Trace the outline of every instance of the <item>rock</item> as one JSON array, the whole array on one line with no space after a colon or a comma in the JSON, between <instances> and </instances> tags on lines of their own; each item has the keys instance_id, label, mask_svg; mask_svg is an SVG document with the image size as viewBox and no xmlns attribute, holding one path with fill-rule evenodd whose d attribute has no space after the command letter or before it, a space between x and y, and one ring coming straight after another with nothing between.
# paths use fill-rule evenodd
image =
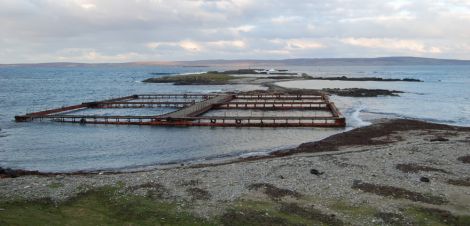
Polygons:
<instances>
[{"instance_id":1,"label":"rock","mask_svg":"<svg viewBox=\"0 0 470 226\"><path fill-rule=\"evenodd\" d=\"M311 168L310 173L318 176L324 174L324 172L321 172L316 169L312 169Z\"/></svg>"},{"instance_id":2,"label":"rock","mask_svg":"<svg viewBox=\"0 0 470 226\"><path fill-rule=\"evenodd\" d=\"M426 177L421 177L420 180L422 182L426 182L426 183L430 182L430 179Z\"/></svg>"},{"instance_id":3,"label":"rock","mask_svg":"<svg viewBox=\"0 0 470 226\"><path fill-rule=\"evenodd\" d=\"M8 168L4 168L0 167L0 178L14 178L22 176L31 175L52 175L47 173L42 173L38 171L32 171L17 169L19 170Z\"/></svg>"},{"instance_id":4,"label":"rock","mask_svg":"<svg viewBox=\"0 0 470 226\"><path fill-rule=\"evenodd\" d=\"M437 141L442 142L449 141L449 139L441 137L437 137L430 140L432 142L436 142Z\"/></svg>"},{"instance_id":5,"label":"rock","mask_svg":"<svg viewBox=\"0 0 470 226\"><path fill-rule=\"evenodd\" d=\"M343 89L335 88L323 88L322 91L332 94L340 96L359 97L367 97L388 96L400 96L397 94L401 93L405 93L402 91L393 90L375 89L353 88L347 88Z\"/></svg>"}]
</instances>

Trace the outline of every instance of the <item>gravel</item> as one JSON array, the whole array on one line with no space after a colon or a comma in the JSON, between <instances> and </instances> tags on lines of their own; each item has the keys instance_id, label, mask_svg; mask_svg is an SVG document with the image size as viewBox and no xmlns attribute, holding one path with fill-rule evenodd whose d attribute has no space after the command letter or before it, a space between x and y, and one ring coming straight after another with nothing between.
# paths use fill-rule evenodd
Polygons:
<instances>
[{"instance_id":1,"label":"gravel","mask_svg":"<svg viewBox=\"0 0 470 226\"><path fill-rule=\"evenodd\" d=\"M236 201L250 196L269 199L264 193L256 189L250 189L256 184L262 184L303 195L301 199L315 200L315 205L328 209L329 204L342 200L354 205L361 205L365 204L385 213L397 213L404 204L413 204L417 203L406 199L395 199L365 192L351 188L355 180L374 184L398 187L415 192L440 197L450 202L437 207L459 214L470 212L470 191L468 187L449 184L448 181L461 179L470 175L470 168L458 158L469 154L468 142L470 131L455 131L450 136L447 130L433 129L417 129L405 131L398 131L393 134L401 138L394 142L375 145L343 145L333 152L307 152L283 157L271 158L201 167L186 166L132 173L83 175L27 176L0 179L0 200L15 200L22 199L31 200L48 198L58 203L75 196L81 192L104 186L121 186L128 191L140 195L146 194L145 190L156 189L154 185L163 191L159 193L162 199L176 202L183 206L189 205L198 216L209 217L223 214L224 209ZM413 172L405 173L397 169L395 165L411 163L439 168L448 173L437 171ZM436 136L445 137L446 142L430 142ZM356 224L370 224L370 222L358 218ZM419 180L424 176L431 181L425 184ZM281 199L295 199L295 197L286 196Z\"/></svg>"}]
</instances>

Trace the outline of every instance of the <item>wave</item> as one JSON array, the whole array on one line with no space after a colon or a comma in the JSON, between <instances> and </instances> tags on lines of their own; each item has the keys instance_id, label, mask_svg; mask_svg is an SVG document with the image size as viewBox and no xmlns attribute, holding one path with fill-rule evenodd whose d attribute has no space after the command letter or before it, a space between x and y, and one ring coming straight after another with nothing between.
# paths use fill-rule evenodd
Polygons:
<instances>
[{"instance_id":1,"label":"wave","mask_svg":"<svg viewBox=\"0 0 470 226\"><path fill-rule=\"evenodd\" d=\"M250 152L246 153L239 155L239 157L244 158L254 157L263 156L267 156L271 153L269 152Z\"/></svg>"},{"instance_id":2,"label":"wave","mask_svg":"<svg viewBox=\"0 0 470 226\"><path fill-rule=\"evenodd\" d=\"M206 71L202 71L198 72L193 72L179 73L174 75L186 75L199 74L203 74L208 72Z\"/></svg>"},{"instance_id":3,"label":"wave","mask_svg":"<svg viewBox=\"0 0 470 226\"><path fill-rule=\"evenodd\" d=\"M149 74L154 75L173 75L177 73L162 72L153 72Z\"/></svg>"},{"instance_id":4,"label":"wave","mask_svg":"<svg viewBox=\"0 0 470 226\"><path fill-rule=\"evenodd\" d=\"M157 76L161 76L178 75L183 75L198 74L202 74L208 72L206 71L199 71L197 72L186 72L182 73L168 72L155 72L149 73L149 74Z\"/></svg>"},{"instance_id":5,"label":"wave","mask_svg":"<svg viewBox=\"0 0 470 226\"><path fill-rule=\"evenodd\" d=\"M351 108L349 108L346 110L346 114L350 120L349 120L348 124L354 128L359 127L367 126L371 124L371 122L368 122L361 119L360 115L367 107L365 104L361 103L360 104Z\"/></svg>"},{"instance_id":6,"label":"wave","mask_svg":"<svg viewBox=\"0 0 470 226\"><path fill-rule=\"evenodd\" d=\"M0 138L7 137L8 135L5 130L5 129L0 128Z\"/></svg>"},{"instance_id":7,"label":"wave","mask_svg":"<svg viewBox=\"0 0 470 226\"><path fill-rule=\"evenodd\" d=\"M401 118L405 118L406 116L402 114L387 112L371 111L366 110L363 112L367 113L381 115L396 117Z\"/></svg>"},{"instance_id":8,"label":"wave","mask_svg":"<svg viewBox=\"0 0 470 226\"><path fill-rule=\"evenodd\" d=\"M458 119L460 120L445 119L441 119L425 117L420 117L410 116L402 114L389 112L371 111L364 111L364 112L372 114L382 115L389 116L396 118L405 119L415 120L419 120L434 123L445 124L461 126L466 126L470 125L470 120L463 118Z\"/></svg>"}]
</instances>

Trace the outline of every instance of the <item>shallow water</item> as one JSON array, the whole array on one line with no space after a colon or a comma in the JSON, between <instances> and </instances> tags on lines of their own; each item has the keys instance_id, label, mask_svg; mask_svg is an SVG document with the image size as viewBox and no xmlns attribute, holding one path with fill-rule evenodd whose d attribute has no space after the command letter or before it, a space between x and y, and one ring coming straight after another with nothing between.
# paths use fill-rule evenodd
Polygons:
<instances>
[{"instance_id":1,"label":"shallow water","mask_svg":"<svg viewBox=\"0 0 470 226\"><path fill-rule=\"evenodd\" d=\"M143 79L151 77L150 72L169 73L186 73L210 70L215 68L156 67L91 66L80 68L18 67L14 68L0 68L0 166L33 170L50 171L100 170L107 169L133 169L160 164L187 161L194 161L243 155L260 154L274 150L296 146L301 143L320 139L345 130L339 129L305 128L178 128L142 126L89 125L64 124L47 122L17 123L13 121L14 115L51 108L114 97L143 93L207 92L238 90L253 90L261 87L244 85L230 86L174 86L170 84L152 84L140 83ZM334 82L330 83L308 82L281 84L291 87L316 88L346 86L356 87L364 85L368 88L384 88L408 91L399 97L358 98L336 97L332 98L346 117L349 128L366 125L370 117L406 117L459 125L470 125L470 66L450 66L410 66L408 67L289 67L288 69L300 72L306 72L314 76L347 76L351 77L374 76L389 78L420 78L424 83L385 82L379 83L348 83ZM172 109L100 109L72 112L76 114L92 113L100 115L127 114L161 114ZM229 113L235 115L249 114L243 111ZM216 111L209 114L221 114ZM310 114L298 112L295 114Z\"/></svg>"}]
</instances>

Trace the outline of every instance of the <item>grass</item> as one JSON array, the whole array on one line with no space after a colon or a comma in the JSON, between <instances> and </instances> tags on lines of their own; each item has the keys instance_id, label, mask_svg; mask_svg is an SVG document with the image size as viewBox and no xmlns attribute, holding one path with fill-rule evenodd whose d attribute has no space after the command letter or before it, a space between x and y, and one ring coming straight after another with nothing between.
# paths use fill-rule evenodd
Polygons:
<instances>
[{"instance_id":1,"label":"grass","mask_svg":"<svg viewBox=\"0 0 470 226\"><path fill-rule=\"evenodd\" d=\"M431 194L424 194L408 190L403 188L385 185L376 184L368 183L360 181L354 181L352 188L360 190L364 192L371 193L382 196L387 197L398 199L406 199L417 202L422 202L430 204L441 205L449 203L445 198L439 196L435 196Z\"/></svg>"},{"instance_id":2,"label":"grass","mask_svg":"<svg viewBox=\"0 0 470 226\"><path fill-rule=\"evenodd\" d=\"M64 186L62 183L56 182L54 182L49 184L46 186L53 189L57 189L60 188Z\"/></svg>"},{"instance_id":3,"label":"grass","mask_svg":"<svg viewBox=\"0 0 470 226\"><path fill-rule=\"evenodd\" d=\"M278 200L282 198L283 197L288 196L296 198L300 198L302 195L296 191L292 191L288 189L277 188L277 187L271 184L265 183L256 183L248 186L249 190L259 190L259 189L263 190L263 192L273 200Z\"/></svg>"},{"instance_id":4,"label":"grass","mask_svg":"<svg viewBox=\"0 0 470 226\"><path fill-rule=\"evenodd\" d=\"M150 78L143 81L143 82L154 83L173 83L176 85L207 85L226 84L232 79L236 78L227 74L211 72L206 72L208 73L196 74L184 75L166 76L155 78Z\"/></svg>"},{"instance_id":5,"label":"grass","mask_svg":"<svg viewBox=\"0 0 470 226\"><path fill-rule=\"evenodd\" d=\"M379 219L377 225L383 224L388 225L431 225L436 226L453 225L457 226L470 225L470 215L455 215L448 211L435 208L431 208L420 206L407 206L402 209L400 213L393 213L379 212L379 210L367 205L354 205L340 200L333 202L328 205L330 209L343 215L344 222L334 215L329 215L320 208L303 207L297 204L272 201L256 200L240 200L230 209L225 214L220 217L219 221L225 225L318 225L342 225L359 224L364 221L369 222L373 219ZM358 222L352 223L357 220Z\"/></svg>"},{"instance_id":6,"label":"grass","mask_svg":"<svg viewBox=\"0 0 470 226\"><path fill-rule=\"evenodd\" d=\"M333 215L325 214L323 210L309 207L305 207L294 203L280 202L272 200L245 199L238 201L221 216L218 221L225 225L235 225L233 226L242 225L343 225L343 223Z\"/></svg>"},{"instance_id":7,"label":"grass","mask_svg":"<svg viewBox=\"0 0 470 226\"><path fill-rule=\"evenodd\" d=\"M227 212L220 217L220 222L225 225L241 226L258 225L323 225L318 221L312 221L311 219L307 219L301 216L298 216L294 214L290 214L280 211L280 207L279 203L267 201L249 200L242 200L244 201L239 201L231 208L227 210Z\"/></svg>"},{"instance_id":8,"label":"grass","mask_svg":"<svg viewBox=\"0 0 470 226\"><path fill-rule=\"evenodd\" d=\"M433 225L437 226L444 225L454 225L459 226L470 225L470 216L466 215L462 216L453 215L448 211L432 208L416 207L413 207L406 209L406 214L414 219L414 225Z\"/></svg>"},{"instance_id":9,"label":"grass","mask_svg":"<svg viewBox=\"0 0 470 226\"><path fill-rule=\"evenodd\" d=\"M227 226L234 225L346 225L348 221L359 220L359 222L380 218L392 225L401 225L405 223L416 225L470 225L470 216L454 215L448 211L435 208L428 208L420 206L408 206L401 209L402 214L382 213L368 205L353 205L342 200L337 200L328 204L329 211L316 205L314 200L304 199L293 202L286 202L279 200L252 198L238 200L221 215L208 220L194 216L174 203L164 202L151 196L138 196L125 193L122 187L104 187L83 193L74 198L62 203L56 204L49 200L0 202L0 225L223 225ZM331 214L331 211L343 217L340 218Z\"/></svg>"},{"instance_id":10,"label":"grass","mask_svg":"<svg viewBox=\"0 0 470 226\"><path fill-rule=\"evenodd\" d=\"M334 210L342 213L353 218L365 217L369 217L373 216L377 213L376 209L370 206L364 205L353 205L344 201L340 200L333 202L329 205L330 208Z\"/></svg>"},{"instance_id":11,"label":"grass","mask_svg":"<svg viewBox=\"0 0 470 226\"><path fill-rule=\"evenodd\" d=\"M198 218L178 209L176 204L157 201L147 197L131 195L118 194L116 188L106 187L82 194L75 198L66 202L56 206L53 202L47 200L43 200L31 202L20 201L0 203L0 208L5 210L0 211L0 225L215 225L205 220Z\"/></svg>"}]
</instances>

